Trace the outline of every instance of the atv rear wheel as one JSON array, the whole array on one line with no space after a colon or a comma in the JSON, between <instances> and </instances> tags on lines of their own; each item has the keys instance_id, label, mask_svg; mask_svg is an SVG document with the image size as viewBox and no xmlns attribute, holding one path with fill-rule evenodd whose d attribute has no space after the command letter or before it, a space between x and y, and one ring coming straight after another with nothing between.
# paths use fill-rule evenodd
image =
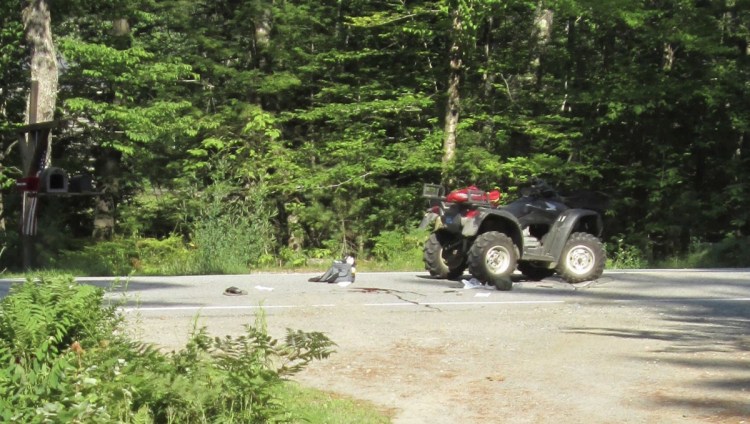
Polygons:
<instances>
[{"instance_id":1,"label":"atv rear wheel","mask_svg":"<svg viewBox=\"0 0 750 424\"><path fill-rule=\"evenodd\" d=\"M532 262L518 262L518 269L528 280L533 281L539 281L551 276L555 273L556 270L533 264Z\"/></svg>"},{"instance_id":2,"label":"atv rear wheel","mask_svg":"<svg viewBox=\"0 0 750 424\"><path fill-rule=\"evenodd\" d=\"M571 235L564 247L558 264L556 270L568 283L577 283L597 279L602 275L606 260L606 255L602 244L599 239L588 233L582 233L578 232Z\"/></svg>"},{"instance_id":3,"label":"atv rear wheel","mask_svg":"<svg viewBox=\"0 0 750 424\"><path fill-rule=\"evenodd\" d=\"M434 277L444 279L454 279L462 276L466 268L466 257L462 250L462 240L458 237L446 232L433 232L425 243L423 253L423 260L425 264L425 269Z\"/></svg>"},{"instance_id":4,"label":"atv rear wheel","mask_svg":"<svg viewBox=\"0 0 750 424\"><path fill-rule=\"evenodd\" d=\"M511 238L504 234L496 231L491 231L482 234L477 237L469 251L468 258L469 270L472 275L481 281L490 283L495 285L498 290L512 290L512 282L510 277L516 267L518 255L518 251Z\"/></svg>"}]
</instances>

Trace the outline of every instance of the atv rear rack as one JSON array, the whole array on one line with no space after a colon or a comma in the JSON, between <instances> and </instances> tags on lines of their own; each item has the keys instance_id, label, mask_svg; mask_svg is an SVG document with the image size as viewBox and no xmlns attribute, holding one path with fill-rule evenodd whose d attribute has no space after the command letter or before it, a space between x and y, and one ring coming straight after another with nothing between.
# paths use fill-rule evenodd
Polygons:
<instances>
[{"instance_id":1,"label":"atv rear rack","mask_svg":"<svg viewBox=\"0 0 750 424\"><path fill-rule=\"evenodd\" d=\"M446 205L457 204L462 204L474 207L489 207L493 208L497 206L491 202L488 193L482 190L467 189L466 194L466 200L456 201L449 201L445 193L443 186L435 184L424 184L422 196L433 202L438 201Z\"/></svg>"}]
</instances>

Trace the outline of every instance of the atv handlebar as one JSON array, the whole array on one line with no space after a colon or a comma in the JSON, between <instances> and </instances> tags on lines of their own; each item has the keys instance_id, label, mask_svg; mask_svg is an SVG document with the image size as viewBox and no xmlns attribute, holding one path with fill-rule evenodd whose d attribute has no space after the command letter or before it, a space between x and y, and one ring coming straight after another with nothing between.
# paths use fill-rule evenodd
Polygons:
<instances>
[{"instance_id":1,"label":"atv handlebar","mask_svg":"<svg viewBox=\"0 0 750 424\"><path fill-rule=\"evenodd\" d=\"M557 191L544 180L542 179L535 178L531 180L531 186L521 189L522 196L535 197L539 197L550 198L559 197Z\"/></svg>"}]
</instances>

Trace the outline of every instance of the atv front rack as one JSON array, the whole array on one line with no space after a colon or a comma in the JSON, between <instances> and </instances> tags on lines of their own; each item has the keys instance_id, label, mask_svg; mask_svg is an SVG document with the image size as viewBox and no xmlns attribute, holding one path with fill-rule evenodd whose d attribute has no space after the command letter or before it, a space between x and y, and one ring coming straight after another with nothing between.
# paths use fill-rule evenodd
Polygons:
<instances>
[{"instance_id":1,"label":"atv front rack","mask_svg":"<svg viewBox=\"0 0 750 424\"><path fill-rule=\"evenodd\" d=\"M424 184L423 188L423 192L422 196L431 200L444 200L445 196L445 189L441 185L431 184Z\"/></svg>"}]
</instances>

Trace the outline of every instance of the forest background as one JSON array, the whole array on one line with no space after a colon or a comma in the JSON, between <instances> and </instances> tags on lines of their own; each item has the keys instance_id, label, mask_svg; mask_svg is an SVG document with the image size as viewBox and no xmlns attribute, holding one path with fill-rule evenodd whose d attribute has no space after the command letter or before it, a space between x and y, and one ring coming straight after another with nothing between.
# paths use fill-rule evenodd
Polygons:
<instances>
[{"instance_id":1,"label":"forest background","mask_svg":"<svg viewBox=\"0 0 750 424\"><path fill-rule=\"evenodd\" d=\"M747 266L750 256L750 46L750 0L386 0L62 0L0 1L0 236L3 246L0 269L20 267L20 196L14 184L21 176L17 128L27 121L31 79L45 78L54 84L42 87L40 98L52 102L48 118L65 122L53 134L48 162L72 173L91 173L102 195L89 197L42 197L40 201L37 266L74 268L92 274L246 272L249 268L304 265L309 258L333 258L348 253L396 266L417 262L425 234L415 230L426 204L421 197L422 183L500 188L508 201L533 178L543 177L563 192L589 188L609 194L612 201L604 222L608 256L622 266L640 266L694 254L696 266ZM47 74L39 74L38 60L47 56Z\"/></svg>"}]
</instances>

